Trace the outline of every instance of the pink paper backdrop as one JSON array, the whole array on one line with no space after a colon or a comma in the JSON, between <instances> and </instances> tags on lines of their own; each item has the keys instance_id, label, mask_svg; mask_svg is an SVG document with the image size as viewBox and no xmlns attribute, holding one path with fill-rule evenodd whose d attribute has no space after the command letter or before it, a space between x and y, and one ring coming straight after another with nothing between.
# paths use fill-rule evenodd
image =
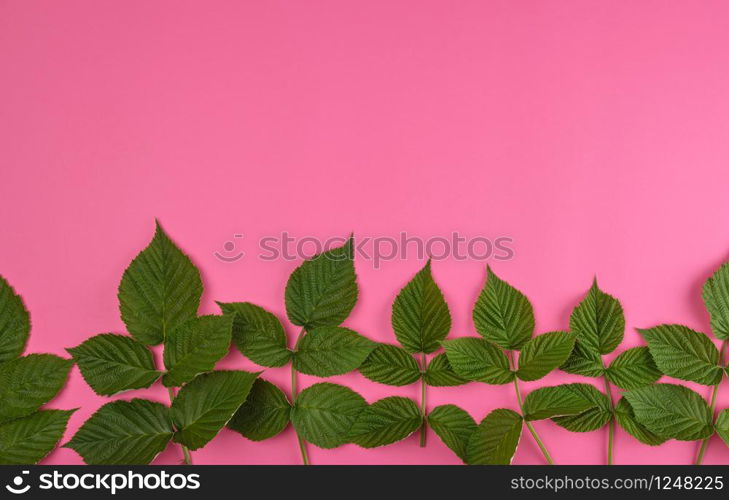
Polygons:
<instances>
[{"instance_id":1,"label":"pink paper backdrop","mask_svg":"<svg viewBox=\"0 0 729 500\"><path fill-rule=\"evenodd\" d=\"M125 331L117 309L116 288L126 264L151 239L156 216L202 270L206 287L201 312L218 312L213 300L251 300L284 316L283 295L286 278L298 262L256 259L258 238L288 231L295 236L395 236L401 231L424 236L512 236L515 258L507 262L490 261L498 273L527 293L535 307L538 332L566 328L571 310L597 273L602 287L622 300L627 316L626 348L642 342L633 328L677 321L708 332L708 318L699 299L702 282L729 254L729 57L729 3L721 1L403 1L67 1L0 0L0 209L1 219L0 270L24 297L32 313L33 329L29 350L60 353L96 333ZM389 308L396 292L424 263L415 256L374 267L372 261L357 260L361 299L346 325L378 341L393 341ZM427 449L419 449L416 437L370 452L351 445L329 451L309 447L314 464L454 464L459 462L431 431ZM290 429L272 440L254 444L227 430L193 457L200 464L299 463L295 437ZM484 261L435 261L433 270L452 308L454 336L475 335L470 310L485 277ZM546 421L537 426L557 462L567 464L604 463L606 432L571 434ZM494 407L516 407L512 388L472 384L458 388L430 389L430 406L455 402L479 419ZM674 442L650 449L619 430L616 442L616 463L683 464L692 461L697 444ZM74 368L69 386L50 406L78 408L66 438L107 399L95 396ZM390 389L353 374L333 379L351 386L373 401L387 395L419 396L417 386ZM236 233L246 234L237 244L249 255L229 265L213 256ZM525 434L514 463L543 463L532 438ZM729 449L717 438L712 441L705 463L729 463ZM74 451L60 448L45 463L80 463ZM256 368L236 351L221 362L221 367ZM557 372L523 389L581 379ZM288 388L288 369L267 369L264 376ZM168 465L180 460L180 449L171 446L157 461ZM135 393L164 401L164 391L155 389ZM729 385L720 392L720 407L729 407Z\"/></svg>"}]
</instances>

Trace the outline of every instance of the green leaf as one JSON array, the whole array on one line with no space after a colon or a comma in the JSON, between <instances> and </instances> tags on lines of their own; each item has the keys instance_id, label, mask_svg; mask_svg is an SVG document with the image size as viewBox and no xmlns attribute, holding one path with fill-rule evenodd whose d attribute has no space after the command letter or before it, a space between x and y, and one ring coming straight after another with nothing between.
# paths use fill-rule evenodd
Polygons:
<instances>
[{"instance_id":1,"label":"green leaf","mask_svg":"<svg viewBox=\"0 0 729 500\"><path fill-rule=\"evenodd\" d=\"M4 363L21 355L24 350L30 331L30 320L28 311L26 309L20 296L16 294L14 290L4 278L0 275L0 363Z\"/></svg>"},{"instance_id":2,"label":"green leaf","mask_svg":"<svg viewBox=\"0 0 729 500\"><path fill-rule=\"evenodd\" d=\"M570 330L577 335L578 341L586 351L596 354L607 354L613 351L619 345L623 338L625 327L625 321L622 306L618 300L600 290L595 279L593 284L584 300L573 310L570 320Z\"/></svg>"},{"instance_id":3,"label":"green leaf","mask_svg":"<svg viewBox=\"0 0 729 500\"><path fill-rule=\"evenodd\" d=\"M649 385L657 381L662 375L661 371L657 368L648 347L637 347L628 349L615 358L606 371L606 376L610 382L623 389L630 390Z\"/></svg>"},{"instance_id":4,"label":"green leaf","mask_svg":"<svg viewBox=\"0 0 729 500\"><path fill-rule=\"evenodd\" d=\"M180 390L172 404L170 413L174 424L177 430L173 437L174 441L183 445L193 451L203 447L218 434L223 427L230 421L234 414L245 401L259 373L251 373L243 371L215 371L199 375Z\"/></svg>"},{"instance_id":5,"label":"green leaf","mask_svg":"<svg viewBox=\"0 0 729 500\"><path fill-rule=\"evenodd\" d=\"M290 419L291 406L285 394L275 385L265 380L257 378L244 404L237 410L227 427L239 433L252 441L261 441L276 436L286 428Z\"/></svg>"},{"instance_id":6,"label":"green leaf","mask_svg":"<svg viewBox=\"0 0 729 500\"><path fill-rule=\"evenodd\" d=\"M291 359L292 352L287 348L287 338L283 326L277 317L273 314L260 307L250 303L218 303L225 315L233 314L234 318L232 334L233 340L239 351L255 363L267 367L278 367L286 365Z\"/></svg>"},{"instance_id":7,"label":"green leaf","mask_svg":"<svg viewBox=\"0 0 729 500\"><path fill-rule=\"evenodd\" d=\"M448 360L446 353L441 353L433 358L428 365L425 373L423 377L426 384L431 386L438 387L457 386L465 384L470 381L456 374Z\"/></svg>"},{"instance_id":8,"label":"green leaf","mask_svg":"<svg viewBox=\"0 0 729 500\"><path fill-rule=\"evenodd\" d=\"M519 350L532 336L534 329L534 317L532 305L525 295L498 277L491 269L487 266L487 281L474 307L473 318L477 331L486 339L507 350Z\"/></svg>"},{"instance_id":9,"label":"green leaf","mask_svg":"<svg viewBox=\"0 0 729 500\"><path fill-rule=\"evenodd\" d=\"M522 417L517 413L508 409L496 409L485 417L474 432L470 436L467 447L467 463L471 465L509 465L513 457L519 442L522 430Z\"/></svg>"},{"instance_id":10,"label":"green leaf","mask_svg":"<svg viewBox=\"0 0 729 500\"><path fill-rule=\"evenodd\" d=\"M353 260L353 239L351 236L345 245L322 253L305 262L292 273L288 281L285 292L285 298L287 314L292 323L302 326L308 330L319 326L339 326L349 315L357 302L358 291Z\"/></svg>"},{"instance_id":11,"label":"green leaf","mask_svg":"<svg viewBox=\"0 0 729 500\"><path fill-rule=\"evenodd\" d=\"M81 455L85 463L91 465L148 465L167 445L173 434L173 430L168 408L159 403L142 399L133 399L129 401L115 401L104 405L85 422L70 441L64 447L71 448Z\"/></svg>"},{"instance_id":12,"label":"green leaf","mask_svg":"<svg viewBox=\"0 0 729 500\"><path fill-rule=\"evenodd\" d=\"M118 294L121 316L129 332L136 340L149 345L156 345L163 342L167 333L180 324L196 316L203 289L199 271L190 260L169 238L157 222L155 235L150 244L136 256L124 273L119 288Z\"/></svg>"},{"instance_id":13,"label":"green leaf","mask_svg":"<svg viewBox=\"0 0 729 500\"><path fill-rule=\"evenodd\" d=\"M0 422L27 416L55 397L64 385L73 362L50 354L32 354L21 358L17 358L0 365Z\"/></svg>"},{"instance_id":14,"label":"green leaf","mask_svg":"<svg viewBox=\"0 0 729 500\"><path fill-rule=\"evenodd\" d=\"M509 368L509 362L505 354L495 345L483 339L477 338L465 337L442 342L449 361L456 374L468 380L480 381L490 384L497 385L509 383L514 379L514 375Z\"/></svg>"},{"instance_id":15,"label":"green leaf","mask_svg":"<svg viewBox=\"0 0 729 500\"><path fill-rule=\"evenodd\" d=\"M465 411L454 405L451 404L439 406L433 409L428 416L428 424L444 443L449 448L465 463L467 458L467 451L469 439L478 426L472 417Z\"/></svg>"},{"instance_id":16,"label":"green leaf","mask_svg":"<svg viewBox=\"0 0 729 500\"><path fill-rule=\"evenodd\" d=\"M525 420L529 421L580 414L596 406L595 401L599 399L601 394L596 388L588 384L574 383L538 388L527 395L524 401L523 410Z\"/></svg>"},{"instance_id":17,"label":"green leaf","mask_svg":"<svg viewBox=\"0 0 729 500\"><path fill-rule=\"evenodd\" d=\"M697 393L683 386L672 384L660 383L626 392L624 396L633 408L636 420L652 432L662 437L686 441L691 441L707 438L713 433L712 418L712 413L704 399Z\"/></svg>"},{"instance_id":18,"label":"green leaf","mask_svg":"<svg viewBox=\"0 0 729 500\"><path fill-rule=\"evenodd\" d=\"M638 329L647 342L651 354L659 370L669 376L706 385L716 385L722 380L723 370L719 363L719 351L710 339L702 333L690 329L684 326L672 324L673 325L661 325L648 329Z\"/></svg>"},{"instance_id":19,"label":"green leaf","mask_svg":"<svg viewBox=\"0 0 729 500\"><path fill-rule=\"evenodd\" d=\"M531 381L540 379L564 363L570 355L574 347L575 336L568 332L551 332L543 334L531 339L523 346L519 357L517 375L521 380Z\"/></svg>"},{"instance_id":20,"label":"green leaf","mask_svg":"<svg viewBox=\"0 0 729 500\"><path fill-rule=\"evenodd\" d=\"M568 373L590 377L599 377L604 375L605 371L602 359L600 354L589 351L577 340L570 356L564 364L560 366L560 369Z\"/></svg>"},{"instance_id":21,"label":"green leaf","mask_svg":"<svg viewBox=\"0 0 729 500\"><path fill-rule=\"evenodd\" d=\"M75 410L44 410L0 425L0 465L28 465L37 463L53 450L65 431L68 420Z\"/></svg>"},{"instance_id":22,"label":"green leaf","mask_svg":"<svg viewBox=\"0 0 729 500\"><path fill-rule=\"evenodd\" d=\"M330 326L325 326L310 330L299 341L293 356L293 367L301 373L323 377L339 375L358 369L376 347L376 343L347 328Z\"/></svg>"},{"instance_id":23,"label":"green leaf","mask_svg":"<svg viewBox=\"0 0 729 500\"><path fill-rule=\"evenodd\" d=\"M588 384L570 384L580 395L592 403L592 407L581 413L566 416L554 417L552 419L556 424L572 432L590 432L601 428L607 424L613 416L613 412L611 406L609 398L594 387Z\"/></svg>"},{"instance_id":24,"label":"green leaf","mask_svg":"<svg viewBox=\"0 0 729 500\"><path fill-rule=\"evenodd\" d=\"M420 379L421 375L420 369L413 356L402 348L393 345L385 344L379 344L369 355L359 369L360 373L371 381L393 386L402 386L411 384Z\"/></svg>"},{"instance_id":25,"label":"green leaf","mask_svg":"<svg viewBox=\"0 0 729 500\"><path fill-rule=\"evenodd\" d=\"M664 443L666 439L657 435L638 422L636 418L632 407L626 398L622 397L619 401L615 409L615 415L617 423L628 433L644 444L651 446L656 446Z\"/></svg>"},{"instance_id":26,"label":"green leaf","mask_svg":"<svg viewBox=\"0 0 729 500\"><path fill-rule=\"evenodd\" d=\"M712 330L717 338L724 340L729 340L729 263L724 263L705 283L703 287L702 296L710 316Z\"/></svg>"},{"instance_id":27,"label":"green leaf","mask_svg":"<svg viewBox=\"0 0 729 500\"><path fill-rule=\"evenodd\" d=\"M233 317L209 315L191 319L179 325L170 332L165 340L164 354L163 358L167 372L163 378L163 384L167 387L178 387L192 380L196 375L213 370L217 362L227 354L230 346Z\"/></svg>"},{"instance_id":28,"label":"green leaf","mask_svg":"<svg viewBox=\"0 0 729 500\"><path fill-rule=\"evenodd\" d=\"M350 430L360 413L365 410L368 406L364 398L354 391L346 387L330 383L318 383L302 391L297 398L291 414L292 422L299 436L306 441L325 449L335 448L347 443Z\"/></svg>"},{"instance_id":29,"label":"green leaf","mask_svg":"<svg viewBox=\"0 0 729 500\"><path fill-rule=\"evenodd\" d=\"M422 423L422 417L416 403L408 398L392 396L379 400L365 408L359 415L350 430L348 440L364 448L373 448L390 444L405 439L418 429Z\"/></svg>"},{"instance_id":30,"label":"green leaf","mask_svg":"<svg viewBox=\"0 0 729 500\"><path fill-rule=\"evenodd\" d=\"M715 426L717 434L720 436L727 446L729 446L729 409L723 409L719 414Z\"/></svg>"},{"instance_id":31,"label":"green leaf","mask_svg":"<svg viewBox=\"0 0 729 500\"><path fill-rule=\"evenodd\" d=\"M96 394L109 396L121 392L134 389L146 388L153 384L162 374L155 369L155 364L152 352L143 344L127 336L111 334L101 334L90 338L78 346L67 350L77 364L84 379Z\"/></svg>"},{"instance_id":32,"label":"green leaf","mask_svg":"<svg viewBox=\"0 0 729 500\"><path fill-rule=\"evenodd\" d=\"M433 279L430 259L425 266L400 292L394 302L392 310L392 325L398 342L408 351L412 353L430 353L438 349L441 341L445 339L451 327L451 319L448 306L440 289Z\"/></svg>"}]
</instances>

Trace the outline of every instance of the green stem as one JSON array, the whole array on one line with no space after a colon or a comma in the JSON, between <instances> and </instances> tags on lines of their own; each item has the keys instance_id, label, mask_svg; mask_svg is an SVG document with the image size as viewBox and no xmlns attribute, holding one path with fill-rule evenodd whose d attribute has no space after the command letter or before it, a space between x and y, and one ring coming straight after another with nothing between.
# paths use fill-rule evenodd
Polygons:
<instances>
[{"instance_id":1,"label":"green stem","mask_svg":"<svg viewBox=\"0 0 729 500\"><path fill-rule=\"evenodd\" d=\"M695 461L695 465L701 465L711 437L710 436L703 440L700 447ZM710 407L713 420L715 418L715 414L718 392L721 381L713 387L711 398ZM724 365L725 352L727 343L727 339L721 343L719 365L722 366Z\"/></svg>"},{"instance_id":2,"label":"green stem","mask_svg":"<svg viewBox=\"0 0 729 500\"><path fill-rule=\"evenodd\" d=\"M426 355L423 351L421 354L421 408L420 406L422 422L420 430L420 447L426 447L427 429L427 390L426 392L427 385L424 379L424 375L426 368Z\"/></svg>"},{"instance_id":3,"label":"green stem","mask_svg":"<svg viewBox=\"0 0 729 500\"><path fill-rule=\"evenodd\" d=\"M603 376L606 394L607 395L612 413L610 420L608 424L608 433L607 456L607 465L613 465L613 455L614 443L615 427L616 423L614 413L614 404L610 384L606 376Z\"/></svg>"},{"instance_id":4,"label":"green stem","mask_svg":"<svg viewBox=\"0 0 729 500\"><path fill-rule=\"evenodd\" d=\"M292 401L292 405L295 405L298 394L297 373L292 362L291 371L291 381ZM297 438L301 456L304 465L310 465L306 444L302 437L297 433ZM294 350L295 352L298 347L299 343L305 334L305 328L302 328L297 338Z\"/></svg>"},{"instance_id":5,"label":"green stem","mask_svg":"<svg viewBox=\"0 0 729 500\"><path fill-rule=\"evenodd\" d=\"M183 455L183 463L187 465L192 465L192 460L190 450L186 446L181 444ZM171 386L169 389L168 387L168 392L170 400L170 403L173 403L175 399L175 394L174 390Z\"/></svg>"},{"instance_id":6,"label":"green stem","mask_svg":"<svg viewBox=\"0 0 729 500\"><path fill-rule=\"evenodd\" d=\"M554 462L546 447L530 421L525 421L526 426L539 448L543 455L549 465L554 465ZM524 414L523 405L523 399L520 390L517 377L515 375L514 380L514 386L519 407L522 414ZM513 351L508 352L511 369L514 370L515 366L513 355Z\"/></svg>"}]
</instances>

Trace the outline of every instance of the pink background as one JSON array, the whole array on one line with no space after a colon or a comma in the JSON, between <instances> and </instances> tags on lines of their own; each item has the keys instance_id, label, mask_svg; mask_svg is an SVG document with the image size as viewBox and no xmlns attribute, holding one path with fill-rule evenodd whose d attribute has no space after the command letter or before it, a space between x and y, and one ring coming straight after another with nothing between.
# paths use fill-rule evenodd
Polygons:
<instances>
[{"instance_id":1,"label":"pink background","mask_svg":"<svg viewBox=\"0 0 729 500\"><path fill-rule=\"evenodd\" d=\"M64 1L0 0L0 208L2 231L0 270L24 297L34 320L29 350L62 353L95 333L123 331L115 291L127 263L151 239L156 216L201 269L206 287L201 312L218 312L213 301L251 300L284 316L283 293L286 279L298 262L257 260L256 240L285 231L298 236L393 236L402 231L423 236L446 236L455 230L471 236L512 236L515 259L492 263L496 271L524 291L534 303L538 332L567 328L569 314L597 273L603 288L622 300L628 321L624 348L641 344L633 328L678 321L708 332L708 318L700 299L700 286L729 252L729 92L729 3L721 1L378 1ZM389 319L393 295L424 263L413 256L374 268L371 261L357 260L361 299L346 325L377 341L394 341ZM416 436L392 446L369 451L351 445L329 451L309 447L314 464L458 464L458 460L431 431L427 449L419 449ZM198 464L299 463L295 437L290 429L274 439L254 444L227 430L193 457ZM483 261L435 261L433 271L451 305L455 336L475 335L470 311L485 276ZM559 464L604 463L606 431L574 435L547 421L535 424ZM472 384L458 388L430 389L430 406L455 402L480 420L491 408L516 406L512 388ZM657 448L646 447L618 430L616 463L690 463L697 443L671 442ZM73 416L67 437L107 399L95 396L74 368L68 388L50 406L82 408ZM418 386L390 389L353 374L333 379L357 389L370 401L394 394L418 398ZM235 233L246 233L239 245L249 256L229 265L212 256ZM514 463L543 463L532 438L525 434ZM729 463L729 449L717 438L712 441L705 463ZM592 380L558 373L523 387L526 393L544 384ZM219 365L252 370L255 366L235 351ZM80 463L75 452L61 448L46 463ZM288 388L288 368L266 370L266 377ZM170 447L156 462L169 465L180 460L180 448ZM134 393L165 401L163 389ZM729 407L729 387L722 388L719 407Z\"/></svg>"}]
</instances>

